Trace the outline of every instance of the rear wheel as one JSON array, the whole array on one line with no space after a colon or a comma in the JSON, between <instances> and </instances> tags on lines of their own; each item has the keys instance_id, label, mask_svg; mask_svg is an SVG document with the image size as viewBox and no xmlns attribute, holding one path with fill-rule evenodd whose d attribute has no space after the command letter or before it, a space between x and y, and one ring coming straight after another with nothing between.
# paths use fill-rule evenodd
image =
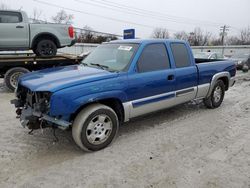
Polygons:
<instances>
[{"instance_id":1,"label":"rear wheel","mask_svg":"<svg viewBox=\"0 0 250 188\"><path fill-rule=\"evenodd\" d=\"M224 98L225 90L225 85L223 81L222 80L218 80L215 84L211 94L208 98L204 99L204 103L207 108L212 108L210 109L216 108L220 106Z\"/></svg>"},{"instance_id":2,"label":"rear wheel","mask_svg":"<svg viewBox=\"0 0 250 188\"><path fill-rule=\"evenodd\" d=\"M57 51L57 47L55 43L51 40L47 39L44 39L40 41L39 40L38 44L37 44L35 49L33 50L36 55L38 56L47 57L51 57L56 55Z\"/></svg>"},{"instance_id":3,"label":"rear wheel","mask_svg":"<svg viewBox=\"0 0 250 188\"><path fill-rule=\"evenodd\" d=\"M117 134L119 126L119 123L117 115L110 107L104 105L98 104L92 104L81 111L77 116L74 121L72 129L72 135L74 140L78 146L82 149L86 151L95 151L100 150L108 146L114 139Z\"/></svg>"},{"instance_id":4,"label":"rear wheel","mask_svg":"<svg viewBox=\"0 0 250 188\"><path fill-rule=\"evenodd\" d=\"M5 86L10 90L13 91L16 89L18 82L19 77L24 74L30 72L29 70L21 67L14 67L16 68L9 69L6 73L4 79Z\"/></svg>"}]
</instances>

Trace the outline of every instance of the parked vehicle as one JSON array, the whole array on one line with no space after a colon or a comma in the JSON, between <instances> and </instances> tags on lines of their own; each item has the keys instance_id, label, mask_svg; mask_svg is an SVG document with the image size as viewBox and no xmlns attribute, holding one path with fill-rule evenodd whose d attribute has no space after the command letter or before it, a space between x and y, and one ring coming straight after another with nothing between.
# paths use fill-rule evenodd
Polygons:
<instances>
[{"instance_id":1,"label":"parked vehicle","mask_svg":"<svg viewBox=\"0 0 250 188\"><path fill-rule=\"evenodd\" d=\"M17 82L20 76L26 73L33 71L54 67L79 64L83 58L82 56L64 55L66 54L59 55L49 58L43 58L35 56L32 54L23 54L20 53L16 54L0 54L0 78L4 78L4 83L7 88L12 91L14 91L15 90L17 86Z\"/></svg>"},{"instance_id":2,"label":"parked vehicle","mask_svg":"<svg viewBox=\"0 0 250 188\"><path fill-rule=\"evenodd\" d=\"M194 55L195 58L206 59L226 59L226 57L219 53L213 52L195 52Z\"/></svg>"},{"instance_id":3,"label":"parked vehicle","mask_svg":"<svg viewBox=\"0 0 250 188\"><path fill-rule=\"evenodd\" d=\"M243 54L236 54L231 57L231 59L235 62L237 69L238 69L242 70L245 64L245 67L246 65L249 70L250 66L250 53L247 53Z\"/></svg>"},{"instance_id":4,"label":"parked vehicle","mask_svg":"<svg viewBox=\"0 0 250 188\"><path fill-rule=\"evenodd\" d=\"M63 24L33 24L29 23L27 15L24 11L10 11L0 10L0 50L2 51L25 50L32 49L35 54L39 56L55 56L58 48L62 48L66 46L72 46L76 41L73 27L69 25Z\"/></svg>"},{"instance_id":5,"label":"parked vehicle","mask_svg":"<svg viewBox=\"0 0 250 188\"><path fill-rule=\"evenodd\" d=\"M196 99L203 99L206 107L211 108L216 108L220 106L223 100L225 92L234 84L236 71L235 64L231 61L208 60L209 63L203 59L194 59L190 46L187 42L176 40L126 40L124 41L114 41L100 45L90 54L83 60L81 65L48 69L26 74L20 78L16 95L17 99L11 101L15 105L22 125L31 129L38 129L41 127L57 127L63 129L67 129L72 127L72 135L77 145L85 151L94 151L102 149L109 145L114 139L122 122L126 122L133 118L170 107Z\"/></svg>"}]
</instances>

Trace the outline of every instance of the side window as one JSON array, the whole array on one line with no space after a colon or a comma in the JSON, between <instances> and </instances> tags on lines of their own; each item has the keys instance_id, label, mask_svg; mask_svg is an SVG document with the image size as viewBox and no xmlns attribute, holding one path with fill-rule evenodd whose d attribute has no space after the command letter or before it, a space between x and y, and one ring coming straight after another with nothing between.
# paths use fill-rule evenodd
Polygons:
<instances>
[{"instance_id":1,"label":"side window","mask_svg":"<svg viewBox=\"0 0 250 188\"><path fill-rule=\"evenodd\" d=\"M0 12L0 23L17 23L22 22L22 17L20 13L16 12Z\"/></svg>"},{"instance_id":2,"label":"side window","mask_svg":"<svg viewBox=\"0 0 250 188\"><path fill-rule=\"evenodd\" d=\"M168 69L170 68L170 65L168 56L165 45L163 44L151 44L147 46L146 46L143 51L137 63L138 72L146 72L159 70Z\"/></svg>"},{"instance_id":3,"label":"side window","mask_svg":"<svg viewBox=\"0 0 250 188\"><path fill-rule=\"evenodd\" d=\"M171 44L171 48L174 58L176 67L178 68L190 66L190 60L189 55L187 49L185 45L180 43L173 43Z\"/></svg>"}]
</instances>

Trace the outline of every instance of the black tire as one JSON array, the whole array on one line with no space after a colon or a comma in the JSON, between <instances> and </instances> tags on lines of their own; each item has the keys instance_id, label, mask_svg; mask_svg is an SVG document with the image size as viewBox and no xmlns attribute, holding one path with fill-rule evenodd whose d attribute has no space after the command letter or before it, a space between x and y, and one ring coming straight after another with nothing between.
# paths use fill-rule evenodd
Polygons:
<instances>
[{"instance_id":1,"label":"black tire","mask_svg":"<svg viewBox=\"0 0 250 188\"><path fill-rule=\"evenodd\" d=\"M97 151L102 149L110 145L116 136L119 128L119 121L117 115L114 111L114 110L107 106L100 104L93 104L88 106L81 111L79 113L76 117L73 123L72 131L72 135L74 140L79 147L85 151ZM110 122L112 127L111 130L100 130L102 129L99 118L93 123L94 120L100 116L103 116L107 118L108 122L106 123ZM87 136L91 137L91 135L95 137L93 143L90 140ZM103 136L106 138L102 140L97 136L99 136L99 133L101 138ZM101 135L99 130L103 131ZM90 126L94 128L91 130ZM99 138L99 142L101 143L98 143L98 137ZM105 123L103 123L104 127L105 127ZM105 120L102 122L106 121L106 118Z\"/></svg>"},{"instance_id":2,"label":"black tire","mask_svg":"<svg viewBox=\"0 0 250 188\"><path fill-rule=\"evenodd\" d=\"M207 98L203 100L204 103L206 107L211 109L218 108L221 104L223 101L225 93L225 85L223 81L221 80L217 80L212 91L211 95ZM222 92L217 92L220 91Z\"/></svg>"},{"instance_id":3,"label":"black tire","mask_svg":"<svg viewBox=\"0 0 250 188\"><path fill-rule=\"evenodd\" d=\"M5 85L9 90L14 91L16 89L18 81L18 78L22 75L26 73L31 72L29 70L21 67L14 67L16 68L9 69L5 74L4 81Z\"/></svg>"},{"instance_id":4,"label":"black tire","mask_svg":"<svg viewBox=\"0 0 250 188\"><path fill-rule=\"evenodd\" d=\"M48 39L42 39L44 40L40 40L37 44L35 49L33 49L34 53L38 56L45 57L52 57L56 55L57 51L57 47L56 45L52 40Z\"/></svg>"}]
</instances>

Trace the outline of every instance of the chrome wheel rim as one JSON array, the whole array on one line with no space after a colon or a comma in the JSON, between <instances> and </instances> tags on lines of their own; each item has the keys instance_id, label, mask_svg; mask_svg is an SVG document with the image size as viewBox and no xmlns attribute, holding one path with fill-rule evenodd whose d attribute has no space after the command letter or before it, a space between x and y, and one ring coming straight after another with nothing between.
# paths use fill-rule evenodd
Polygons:
<instances>
[{"instance_id":1,"label":"chrome wheel rim","mask_svg":"<svg viewBox=\"0 0 250 188\"><path fill-rule=\"evenodd\" d=\"M109 137L112 131L113 127L112 121L111 121L110 117L104 114L100 114L102 115L98 115L93 118L92 119L89 123L86 130L86 135L88 142L94 145L98 145L104 143Z\"/></svg>"},{"instance_id":2,"label":"chrome wheel rim","mask_svg":"<svg viewBox=\"0 0 250 188\"><path fill-rule=\"evenodd\" d=\"M10 76L10 83L13 88L16 88L17 87L17 83L19 78L23 73L21 72L17 72L13 74Z\"/></svg>"},{"instance_id":3,"label":"chrome wheel rim","mask_svg":"<svg viewBox=\"0 0 250 188\"><path fill-rule=\"evenodd\" d=\"M220 101L222 93L222 90L220 86L217 86L214 91L213 98L214 98L214 102L218 103Z\"/></svg>"}]
</instances>

